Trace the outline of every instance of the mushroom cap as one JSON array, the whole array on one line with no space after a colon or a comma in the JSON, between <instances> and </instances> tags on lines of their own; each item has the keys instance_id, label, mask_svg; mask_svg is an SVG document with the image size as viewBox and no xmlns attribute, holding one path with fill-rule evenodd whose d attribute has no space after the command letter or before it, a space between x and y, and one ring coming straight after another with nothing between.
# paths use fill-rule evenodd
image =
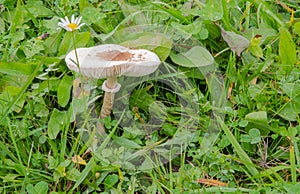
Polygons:
<instances>
[{"instance_id":1,"label":"mushroom cap","mask_svg":"<svg viewBox=\"0 0 300 194\"><path fill-rule=\"evenodd\" d=\"M150 51L143 49L132 49L118 45L114 44L106 44L88 48L80 48L76 49L79 63L80 73L88 77L99 78L103 78L119 76L123 75L137 77L147 75L154 72L158 67L161 62L158 56L154 53ZM76 64L76 59L75 50L70 51L65 58L66 63L69 69L79 72L78 66Z\"/></svg>"}]
</instances>

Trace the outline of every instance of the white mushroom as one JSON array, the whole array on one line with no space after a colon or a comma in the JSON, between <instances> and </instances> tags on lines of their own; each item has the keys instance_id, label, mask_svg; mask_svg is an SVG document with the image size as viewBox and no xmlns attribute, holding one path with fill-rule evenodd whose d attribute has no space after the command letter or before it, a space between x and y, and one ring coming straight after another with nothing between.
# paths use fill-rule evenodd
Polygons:
<instances>
[{"instance_id":1,"label":"white mushroom","mask_svg":"<svg viewBox=\"0 0 300 194\"><path fill-rule=\"evenodd\" d=\"M105 92L103 105L101 110L100 117L102 119L110 115L112 109L114 98L114 93L118 92L121 86L117 81L117 77L122 75L127 76L132 76L137 77L147 75L154 72L158 67L161 62L158 56L154 53L144 49L129 49L129 48L114 44L106 44L88 48L77 48L78 62L80 64L76 64L76 57L74 49L65 57L66 64L70 69L80 73L85 76L99 79L102 78L108 78L103 82L102 88Z\"/></svg>"}]
</instances>

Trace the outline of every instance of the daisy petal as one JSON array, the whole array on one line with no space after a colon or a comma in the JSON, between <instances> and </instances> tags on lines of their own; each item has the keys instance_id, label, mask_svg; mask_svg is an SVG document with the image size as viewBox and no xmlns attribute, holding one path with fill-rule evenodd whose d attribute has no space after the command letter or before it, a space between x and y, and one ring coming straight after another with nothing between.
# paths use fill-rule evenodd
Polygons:
<instances>
[{"instance_id":1,"label":"daisy petal","mask_svg":"<svg viewBox=\"0 0 300 194\"><path fill-rule=\"evenodd\" d=\"M79 29L84 25L86 24L84 23L80 24L77 28Z\"/></svg>"},{"instance_id":2,"label":"daisy petal","mask_svg":"<svg viewBox=\"0 0 300 194\"><path fill-rule=\"evenodd\" d=\"M82 17L75 17L75 15L73 14L70 19L66 16L64 18L60 18L60 22L58 22L58 26L65 29L65 30L73 32L74 31L78 29L84 25L85 25L84 23L80 24Z\"/></svg>"},{"instance_id":3,"label":"daisy petal","mask_svg":"<svg viewBox=\"0 0 300 194\"><path fill-rule=\"evenodd\" d=\"M60 18L61 23L66 23L66 21L62 18Z\"/></svg>"},{"instance_id":4,"label":"daisy petal","mask_svg":"<svg viewBox=\"0 0 300 194\"><path fill-rule=\"evenodd\" d=\"M67 16L65 16L65 20L68 25L70 22Z\"/></svg>"},{"instance_id":5,"label":"daisy petal","mask_svg":"<svg viewBox=\"0 0 300 194\"><path fill-rule=\"evenodd\" d=\"M80 16L80 17L76 19L78 19L76 24L79 25L81 21L82 17Z\"/></svg>"},{"instance_id":6,"label":"daisy petal","mask_svg":"<svg viewBox=\"0 0 300 194\"><path fill-rule=\"evenodd\" d=\"M75 23L75 19L76 21L74 14L71 16L71 23Z\"/></svg>"},{"instance_id":7,"label":"daisy petal","mask_svg":"<svg viewBox=\"0 0 300 194\"><path fill-rule=\"evenodd\" d=\"M79 19L80 18L75 18L74 22L73 23L77 24L77 23Z\"/></svg>"}]
</instances>

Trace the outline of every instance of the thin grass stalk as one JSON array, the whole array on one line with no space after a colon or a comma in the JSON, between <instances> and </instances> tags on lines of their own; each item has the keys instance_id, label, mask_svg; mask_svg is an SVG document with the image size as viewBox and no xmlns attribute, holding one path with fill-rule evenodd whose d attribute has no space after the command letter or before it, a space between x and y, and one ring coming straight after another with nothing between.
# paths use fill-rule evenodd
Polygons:
<instances>
[{"instance_id":1,"label":"thin grass stalk","mask_svg":"<svg viewBox=\"0 0 300 194\"><path fill-rule=\"evenodd\" d=\"M73 193L76 188L83 182L88 175L91 170L93 169L96 164L96 162L94 156L93 156L87 164L83 171L82 171L75 184L70 191L70 193ZM125 111L124 110L118 122L115 126L107 136L99 147L97 151L97 152L101 152L107 145L111 139L114 134L114 133L119 125L124 115Z\"/></svg>"},{"instance_id":2,"label":"thin grass stalk","mask_svg":"<svg viewBox=\"0 0 300 194\"><path fill-rule=\"evenodd\" d=\"M30 166L30 162L32 155L34 144L34 140L31 145L31 147L27 163L26 171L25 176L21 189L20 193L25 193L25 190L27 183L29 173L28 173Z\"/></svg>"},{"instance_id":3,"label":"thin grass stalk","mask_svg":"<svg viewBox=\"0 0 300 194\"><path fill-rule=\"evenodd\" d=\"M298 140L293 139L293 144L295 153L296 161L296 167L299 168L300 168L300 155L298 146L297 141Z\"/></svg>"},{"instance_id":4,"label":"thin grass stalk","mask_svg":"<svg viewBox=\"0 0 300 194\"><path fill-rule=\"evenodd\" d=\"M293 137L291 137L290 144L290 161L291 171L292 183L295 184L296 184L297 180L297 171L295 155L293 143Z\"/></svg>"},{"instance_id":5,"label":"thin grass stalk","mask_svg":"<svg viewBox=\"0 0 300 194\"><path fill-rule=\"evenodd\" d=\"M64 119L64 124L62 132L61 144L60 151L60 160L62 161L66 158L64 158L66 154L67 140L67 138L69 130L70 121L71 115L71 111L70 113L71 108L68 109L70 110L68 110Z\"/></svg>"},{"instance_id":6,"label":"thin grass stalk","mask_svg":"<svg viewBox=\"0 0 300 194\"><path fill-rule=\"evenodd\" d=\"M221 127L225 133L228 139L234 148L241 160L252 175L254 176L259 174L258 170L255 167L255 166L248 155L247 154L243 149L236 139L235 137L229 129L225 124L223 120L218 116L216 114L217 121L220 123Z\"/></svg>"},{"instance_id":7,"label":"thin grass stalk","mask_svg":"<svg viewBox=\"0 0 300 194\"><path fill-rule=\"evenodd\" d=\"M7 125L9 129L9 135L12 141L12 143L15 149L17 155L18 161L19 159L19 164L23 167L24 167L23 164L20 153L19 149L17 145L15 137L12 130L9 118L7 116Z\"/></svg>"},{"instance_id":8,"label":"thin grass stalk","mask_svg":"<svg viewBox=\"0 0 300 194\"><path fill-rule=\"evenodd\" d=\"M250 13L251 5L252 5L248 0L246 3L246 9L245 24L245 28L246 30L249 29L250 23Z\"/></svg>"}]
</instances>

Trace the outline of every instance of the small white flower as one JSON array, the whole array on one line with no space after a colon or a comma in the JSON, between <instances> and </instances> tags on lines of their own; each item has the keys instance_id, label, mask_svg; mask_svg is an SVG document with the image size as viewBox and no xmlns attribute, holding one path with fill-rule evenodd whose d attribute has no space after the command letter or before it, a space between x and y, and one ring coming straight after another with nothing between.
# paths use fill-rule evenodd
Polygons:
<instances>
[{"instance_id":1,"label":"small white flower","mask_svg":"<svg viewBox=\"0 0 300 194\"><path fill-rule=\"evenodd\" d=\"M72 15L71 18L71 23L67 16L66 15L65 19L61 18L60 19L61 22L58 22L58 26L65 29L66 30L72 32L76 30L81 28L85 23L80 24L82 17L77 17L76 19L74 15Z\"/></svg>"}]
</instances>

